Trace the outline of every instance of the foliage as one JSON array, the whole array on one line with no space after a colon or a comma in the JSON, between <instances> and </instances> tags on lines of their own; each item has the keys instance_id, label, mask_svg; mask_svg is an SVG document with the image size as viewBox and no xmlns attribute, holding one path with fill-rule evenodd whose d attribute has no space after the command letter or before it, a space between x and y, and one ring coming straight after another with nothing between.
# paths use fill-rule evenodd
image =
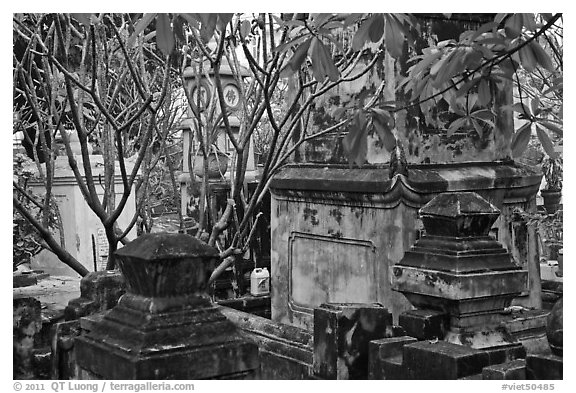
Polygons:
<instances>
[{"instance_id":1,"label":"foliage","mask_svg":"<svg viewBox=\"0 0 576 393\"><path fill-rule=\"evenodd\" d=\"M526 212L521 209L515 209L514 213L517 217L536 229L543 243L543 247L549 247L554 244L563 244L563 210L559 209L554 214L538 213L540 212L532 213ZM544 253L546 253L546 249L543 249Z\"/></svg>"},{"instance_id":2,"label":"foliage","mask_svg":"<svg viewBox=\"0 0 576 393\"><path fill-rule=\"evenodd\" d=\"M30 223L21 215L17 209L13 208L13 269L16 270L17 266L24 263L29 263L32 257L39 253L43 249L42 238ZM41 205L38 201L39 198L30 191L28 185L28 181L32 178L33 174L28 168L27 164L31 162L29 158L18 152L13 158L13 172L14 180L23 191L18 195L19 199L29 210L33 211L36 217L41 217ZM56 218L52 212L49 225L51 229L55 229L56 225Z\"/></svg>"},{"instance_id":3,"label":"foliage","mask_svg":"<svg viewBox=\"0 0 576 393\"><path fill-rule=\"evenodd\" d=\"M55 153L54 137L58 133L62 136L69 162L82 195L103 225L109 245L108 268L114 268L114 255L118 242L126 241L125 237L138 218L138 211L127 228L118 228L117 220L125 207L133 187L138 189L139 205L147 194L148 178L159 157L174 119L169 110L172 90L168 88L171 77L170 56L162 56L148 36L127 44L130 33L139 17L127 14L15 14L13 20L14 51L13 66L15 112L20 112L15 118L22 120L13 131L22 130L32 145L38 145L41 157L34 157L46 189L45 206L51 201ZM86 275L87 269L53 238L44 220L40 223L15 196L14 205L38 231L49 249L81 275ZM104 174L97 179L93 176L89 152L90 143L98 144L104 159ZM81 159L77 159L73 151L65 127L75 133L80 143ZM118 164L124 190L117 199L114 183L118 171L115 160ZM105 194L101 199L96 190L102 185Z\"/></svg>"},{"instance_id":4,"label":"foliage","mask_svg":"<svg viewBox=\"0 0 576 393\"><path fill-rule=\"evenodd\" d=\"M392 132L394 114L416 106L421 110L427 123L446 130L448 136L464 128L473 129L481 137L486 129L495 128L495 132L508 132L499 130L495 123L500 108L495 108L495 93L506 88L506 84L512 82L517 74L548 73L553 77L547 82L551 85L543 95L562 91L562 64L552 60L541 43L544 39L551 51L557 52L558 42L554 43L549 33L562 28L556 24L561 18L561 14L496 14L491 21L482 25L477 29L464 32L459 38L433 43L419 52L412 50L406 77L398 84L398 91L408 98L408 102L377 102L381 110L376 124L364 109L356 108L352 114L346 113L347 118L353 119L348 130L346 150L351 161L360 164L364 162L366 154L365 139L370 129L375 129L383 144L390 150L395 146ZM404 43L414 48L416 32L420 30L420 22L412 16L401 14L367 14L345 19L341 27L346 27L347 22L360 20L360 25L353 39L352 50L361 50L369 43L379 42L393 57L398 58L403 52ZM548 118L546 108L541 105L544 101L535 96L528 106L521 102L508 106L505 110L518 112L528 122L514 133L509 151L504 158L521 155L527 145L533 128L547 154L555 158L554 146L547 132L562 135L561 124ZM317 32L303 21L302 32L290 45L298 44L289 63L288 71L296 71L303 63L307 53L313 63L321 63L317 68L333 79L336 75L332 68L333 60L324 55L324 49L312 47L317 35L330 38L327 29ZM446 126L438 117L436 111L445 104L453 119ZM333 20L323 14L316 16L312 14L308 20ZM314 75L317 80L323 77L318 70Z\"/></svg>"},{"instance_id":5,"label":"foliage","mask_svg":"<svg viewBox=\"0 0 576 393\"><path fill-rule=\"evenodd\" d=\"M26 43L23 55L14 59L14 80L20 83L13 94L25 97L25 104L16 110L31 110L34 116L18 116L37 128L40 140L69 122L78 134L87 171L87 144L90 138L100 144L107 163L104 184L106 193L103 201L96 197L94 178L84 182L77 168L73 168L83 195L103 223L112 251L128 232L115 226L133 185L147 187L149 176L164 149L171 123L164 114L170 113L171 93L183 87L183 68L197 64L196 80L209 82L213 99L205 110L192 110L197 142L205 158L217 131L223 128L234 147L231 174L232 191L225 211L214 217L207 194L208 182L203 179L201 229L197 234L221 249L221 258L227 263L246 251L260 212L260 205L274 175L303 143L328 133L346 131L344 146L350 162L360 165L366 162L368 136L375 135L389 152L396 148L399 123L409 117L399 113L418 108L425 123L443 131L447 136L467 130L481 136L493 130L495 137L503 136L509 143L500 160L519 156L526 147L534 130L548 156L557 158L549 132L562 136L562 111L549 109L562 93L561 43L556 37L561 30L562 14L497 14L489 21L452 39L439 42L430 36L424 48L416 44L423 34L422 22L416 14L232 14L154 13L150 14L45 14L14 18L14 37ZM316 104L330 92L369 73L386 56L391 56L403 78L390 87L383 81L374 89L362 89L353 101L334 110L332 122L316 130L311 126ZM245 172L250 140L266 117L269 123L269 148L258 187L250 196L245 191ZM220 68L224 62L231 67L241 91L239 132L233 134L224 100ZM527 122L512 134L499 126L499 118L514 111ZM117 205L113 196L114 158L119 160L125 190ZM528 94L521 82L539 73L548 87L541 94ZM520 102L502 108L502 98L496 97L515 82ZM248 62L251 78L242 82L238 57L240 50ZM136 164L131 174L126 172L124 158L131 156ZM286 91L280 111L274 97L280 89ZM190 109L200 108L200 100L195 102L185 89ZM220 235L225 229L233 234L224 244ZM383 99L385 87L394 98ZM143 176L136 181L136 172L143 167ZM48 152L49 144L42 142L42 148ZM69 142L64 140L70 158ZM112 252L108 265L113 266Z\"/></svg>"},{"instance_id":6,"label":"foliage","mask_svg":"<svg viewBox=\"0 0 576 393\"><path fill-rule=\"evenodd\" d=\"M553 158L548 156L544 160L542 166L543 173L546 180L546 190L561 190L563 183L563 161L561 157Z\"/></svg>"}]
</instances>

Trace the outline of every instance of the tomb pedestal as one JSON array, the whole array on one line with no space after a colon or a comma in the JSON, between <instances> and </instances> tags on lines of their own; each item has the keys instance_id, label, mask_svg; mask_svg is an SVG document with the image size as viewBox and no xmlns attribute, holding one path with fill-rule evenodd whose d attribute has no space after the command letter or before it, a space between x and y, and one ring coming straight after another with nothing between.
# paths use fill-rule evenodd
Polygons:
<instances>
[{"instance_id":1,"label":"tomb pedestal","mask_svg":"<svg viewBox=\"0 0 576 393\"><path fill-rule=\"evenodd\" d=\"M502 211L490 230L510 252L518 266L528 272L529 284L515 301L527 307L541 308L541 297L535 229L513 220L513 209L520 208L528 212L535 209L535 198L542 175L527 166L515 163L492 162L433 165L408 165L408 177L400 174L390 178L388 165L366 165L360 168L351 168L347 165L327 164L296 164L285 166L271 181L271 274L272 320L313 330L313 309L324 303L335 302L380 303L392 313L396 322L401 313L413 308L408 300L390 287L389 268L398 263L418 238L423 227L417 211L436 196L444 192L475 191Z\"/></svg>"},{"instance_id":2,"label":"tomb pedestal","mask_svg":"<svg viewBox=\"0 0 576 393\"><path fill-rule=\"evenodd\" d=\"M107 312L101 320L92 324L90 331L76 339L77 363L87 374L105 379L176 379L253 378L258 367L258 348L242 337L232 322L225 318L211 302L204 292L210 271L214 268L217 250L186 234L157 233L142 236L117 251L118 265L126 280L127 292L120 299L117 306Z\"/></svg>"},{"instance_id":3,"label":"tomb pedestal","mask_svg":"<svg viewBox=\"0 0 576 393\"><path fill-rule=\"evenodd\" d=\"M497 240L489 236L489 230L500 214L499 210L474 192L442 193L419 210L426 232L405 255L397 265L390 268L391 288L402 293L416 308L442 311L449 316L449 327L444 337L437 338L478 349L492 350L520 345L501 324L503 319L501 312L511 304L512 300L527 288L528 272L513 263L510 255Z\"/></svg>"}]
</instances>

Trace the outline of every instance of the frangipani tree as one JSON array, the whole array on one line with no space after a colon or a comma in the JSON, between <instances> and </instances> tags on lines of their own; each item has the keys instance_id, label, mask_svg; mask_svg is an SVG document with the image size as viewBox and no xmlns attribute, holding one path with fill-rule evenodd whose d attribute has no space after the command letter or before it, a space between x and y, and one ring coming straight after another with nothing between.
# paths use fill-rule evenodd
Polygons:
<instances>
[{"instance_id":1,"label":"frangipani tree","mask_svg":"<svg viewBox=\"0 0 576 393\"><path fill-rule=\"evenodd\" d=\"M67 99L74 109L73 122L83 142L87 136L74 94L76 88L101 113L97 118L102 122L112 146L122 147L122 135L134 124L149 124L139 138L138 163L144 159L155 126L154 122L171 80L182 76L183 69L194 62L208 65L209 69L199 73L213 73L216 109L212 124L222 124L235 152L232 162L231 193L225 212L219 217L207 217L197 235L220 248L223 264L214 273L213 278L246 250L254 233L263 198L272 178L302 144L335 131L346 132L343 143L351 164L361 165L366 162L368 136L375 135L388 151L398 149L396 130L401 113L418 108L425 123L449 135L466 130L482 135L493 128L500 159L516 158L525 148L534 128L547 154L555 155L548 131L562 135L561 117L547 116L547 95L562 93L561 42L555 38L562 30L562 14L498 14L489 16L490 20L452 40L437 42L431 39L423 49L416 44L422 33L421 19L412 14L174 14L141 14L77 14L56 17L54 27L36 26L36 32L15 19L15 32L30 42L30 49L40 53L48 66L65 76ZM345 84L358 80L385 61L393 66L407 56L411 57L402 79L392 82L382 80L380 84L357 95L350 103L335 110L328 125L321 128L311 126L318 102ZM249 195L245 192L245 173L249 142L264 117L270 124L270 147L256 191ZM224 61L233 70L241 88L241 120L239 134L232 133L224 98L220 70ZM522 88L517 79L542 72L550 87L530 100L502 107L499 95L508 94L507 84ZM54 49L71 47L64 34L60 39L58 24L83 38L84 73L77 76ZM133 84L136 100L132 106L114 112L115 92L128 81ZM116 241L112 223L117 211L92 201L92 205L106 224L110 241ZM515 131L499 122L505 111L518 111L528 122ZM206 119L196 115L195 122L199 142L206 136ZM252 74L246 83L241 81L239 54ZM107 37L109 44L99 52L92 37ZM279 111L274 98L279 89L283 91L284 107ZM219 235L226 229L234 233L229 242L221 243ZM57 109L52 111L48 124L58 125ZM15 79L27 67L15 66ZM88 201L91 195L88 183L83 192ZM103 76L114 75L108 88ZM438 107L450 115L438 117ZM205 191L203 205L210 211ZM128 182L134 182L136 177L126 176ZM90 59L102 59L91 64Z\"/></svg>"}]
</instances>

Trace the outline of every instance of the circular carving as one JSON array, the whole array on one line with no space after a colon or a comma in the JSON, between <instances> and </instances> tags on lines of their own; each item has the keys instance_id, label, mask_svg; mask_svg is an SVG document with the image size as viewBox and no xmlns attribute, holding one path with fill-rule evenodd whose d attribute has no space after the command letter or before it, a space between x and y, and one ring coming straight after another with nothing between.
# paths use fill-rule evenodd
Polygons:
<instances>
[{"instance_id":1,"label":"circular carving","mask_svg":"<svg viewBox=\"0 0 576 393\"><path fill-rule=\"evenodd\" d=\"M209 106L211 93L209 86L205 83L201 83L199 89L197 85L198 84L194 84L191 89L190 97L192 102L190 103L192 108L195 110L198 108L198 95L200 92L200 103L199 107L200 111L204 110Z\"/></svg>"},{"instance_id":2,"label":"circular carving","mask_svg":"<svg viewBox=\"0 0 576 393\"><path fill-rule=\"evenodd\" d=\"M223 92L224 100L227 106L231 109L237 109L239 105L240 101L240 92L237 86L233 84L228 84L223 88Z\"/></svg>"}]
</instances>

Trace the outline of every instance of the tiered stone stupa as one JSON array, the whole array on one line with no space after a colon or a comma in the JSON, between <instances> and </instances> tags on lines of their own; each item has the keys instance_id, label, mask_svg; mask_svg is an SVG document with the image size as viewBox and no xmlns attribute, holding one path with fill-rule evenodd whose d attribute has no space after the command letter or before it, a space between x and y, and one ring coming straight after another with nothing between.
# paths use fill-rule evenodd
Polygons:
<instances>
[{"instance_id":1,"label":"tiered stone stupa","mask_svg":"<svg viewBox=\"0 0 576 393\"><path fill-rule=\"evenodd\" d=\"M390 268L392 288L402 293L417 309L437 310L449 314L449 327L443 339L449 342L479 349L500 348L519 345L500 323L502 319L502 312L527 286L527 272L516 265L507 250L496 240L489 235L489 231L501 212L497 208L474 192L442 193L420 209L419 213L425 228L425 233L405 255L398 264Z\"/></svg>"},{"instance_id":2,"label":"tiered stone stupa","mask_svg":"<svg viewBox=\"0 0 576 393\"><path fill-rule=\"evenodd\" d=\"M237 328L212 304L205 291L209 275L214 266L218 254L217 250L189 235L170 233L156 233L141 236L116 252L119 267L126 280L127 291L120 299L117 306L111 310L87 333L77 338L76 345L77 361L88 377L108 379L175 379L254 378L258 365L258 348L241 336Z\"/></svg>"}]
</instances>

